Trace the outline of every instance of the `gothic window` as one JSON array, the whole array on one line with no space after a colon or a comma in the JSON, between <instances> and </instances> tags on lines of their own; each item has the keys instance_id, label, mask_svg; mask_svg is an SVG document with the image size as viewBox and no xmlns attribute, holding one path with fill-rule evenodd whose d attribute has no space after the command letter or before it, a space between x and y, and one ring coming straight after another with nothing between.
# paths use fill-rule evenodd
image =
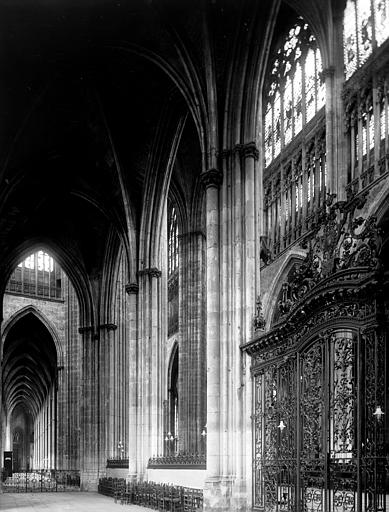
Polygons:
<instances>
[{"instance_id":1,"label":"gothic window","mask_svg":"<svg viewBox=\"0 0 389 512\"><path fill-rule=\"evenodd\" d=\"M344 13L344 58L346 79L348 79L360 66L364 64L371 54L374 48L380 46L389 36L389 0L348 0Z\"/></svg>"},{"instance_id":2,"label":"gothic window","mask_svg":"<svg viewBox=\"0 0 389 512\"><path fill-rule=\"evenodd\" d=\"M61 269L50 255L43 251L39 251L30 255L18 264L11 276L6 288L6 292L56 299L61 299Z\"/></svg>"},{"instance_id":3,"label":"gothic window","mask_svg":"<svg viewBox=\"0 0 389 512\"><path fill-rule=\"evenodd\" d=\"M177 453L178 449L178 399L179 401L178 388L179 362L179 350L177 345L173 350L169 367L169 378L168 401L168 412L167 410L168 418L167 425L168 431L165 435L165 446L167 454L170 455Z\"/></svg>"},{"instance_id":4,"label":"gothic window","mask_svg":"<svg viewBox=\"0 0 389 512\"><path fill-rule=\"evenodd\" d=\"M178 231L176 210L173 205L169 204L168 215L168 335L169 337L178 331L179 307L179 298L178 285L179 281L178 270Z\"/></svg>"},{"instance_id":5,"label":"gothic window","mask_svg":"<svg viewBox=\"0 0 389 512\"><path fill-rule=\"evenodd\" d=\"M322 73L321 55L315 38L301 17L296 24L290 29L286 38L277 50L271 66L268 80L265 89L264 105L265 117L265 135L264 139L265 165L267 166L279 155L281 151L302 129L307 122L312 119L325 103L325 91Z\"/></svg>"},{"instance_id":6,"label":"gothic window","mask_svg":"<svg viewBox=\"0 0 389 512\"><path fill-rule=\"evenodd\" d=\"M178 240L177 217L175 209L172 205L169 209L168 224L168 274L170 277L178 267Z\"/></svg>"}]
</instances>

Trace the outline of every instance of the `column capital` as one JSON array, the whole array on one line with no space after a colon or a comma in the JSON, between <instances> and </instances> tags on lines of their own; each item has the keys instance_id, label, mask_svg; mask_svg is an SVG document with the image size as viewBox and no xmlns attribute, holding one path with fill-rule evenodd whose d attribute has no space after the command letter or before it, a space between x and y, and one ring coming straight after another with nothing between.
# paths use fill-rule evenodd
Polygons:
<instances>
[{"instance_id":1,"label":"column capital","mask_svg":"<svg viewBox=\"0 0 389 512\"><path fill-rule=\"evenodd\" d=\"M259 151L254 141L251 141L251 142L243 144L237 144L234 148L234 152L238 152L240 156L244 158L248 158L249 157L254 158L254 160L258 160L259 158Z\"/></svg>"},{"instance_id":2,"label":"column capital","mask_svg":"<svg viewBox=\"0 0 389 512\"><path fill-rule=\"evenodd\" d=\"M134 282L133 282L125 285L125 290L128 295L133 294L138 294L139 290L139 286L138 283Z\"/></svg>"},{"instance_id":3,"label":"column capital","mask_svg":"<svg viewBox=\"0 0 389 512\"><path fill-rule=\"evenodd\" d=\"M98 327L99 330L103 330L106 329L108 331L113 331L117 329L117 325L112 323L103 323L105 324L100 324Z\"/></svg>"},{"instance_id":4,"label":"column capital","mask_svg":"<svg viewBox=\"0 0 389 512\"><path fill-rule=\"evenodd\" d=\"M97 341L99 338L99 336L97 332L95 332L95 330L93 326L83 326L79 327L78 331L81 335L85 335L89 333L90 333L91 337L92 340Z\"/></svg>"},{"instance_id":5,"label":"column capital","mask_svg":"<svg viewBox=\"0 0 389 512\"><path fill-rule=\"evenodd\" d=\"M162 273L162 271L155 267L151 267L153 268L148 268L139 270L137 274L139 275L137 276L150 275L150 277L154 277L158 278L161 277Z\"/></svg>"},{"instance_id":6,"label":"column capital","mask_svg":"<svg viewBox=\"0 0 389 512\"><path fill-rule=\"evenodd\" d=\"M206 235L205 235L204 231L200 230L193 230L195 231L190 231L183 233L179 233L178 235L178 239L183 239L183 240L193 236L200 236L204 238L205 238Z\"/></svg>"},{"instance_id":7,"label":"column capital","mask_svg":"<svg viewBox=\"0 0 389 512\"><path fill-rule=\"evenodd\" d=\"M78 332L81 334L84 334L89 332L93 332L93 327L91 326L81 326L78 328Z\"/></svg>"},{"instance_id":8,"label":"column capital","mask_svg":"<svg viewBox=\"0 0 389 512\"><path fill-rule=\"evenodd\" d=\"M207 189L211 187L219 188L221 186L223 179L223 175L221 171L215 168L212 168L206 171L205 171L200 174L200 180L203 186Z\"/></svg>"},{"instance_id":9,"label":"column capital","mask_svg":"<svg viewBox=\"0 0 389 512\"><path fill-rule=\"evenodd\" d=\"M330 66L324 69L323 68L322 74L323 78L332 78L335 74L335 68L334 66Z\"/></svg>"}]
</instances>

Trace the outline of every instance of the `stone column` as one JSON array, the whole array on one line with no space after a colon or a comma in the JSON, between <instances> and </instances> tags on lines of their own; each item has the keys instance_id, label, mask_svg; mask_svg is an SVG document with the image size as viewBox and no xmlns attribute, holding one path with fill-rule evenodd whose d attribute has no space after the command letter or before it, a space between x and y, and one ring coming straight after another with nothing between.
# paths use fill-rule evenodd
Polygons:
<instances>
[{"instance_id":1,"label":"stone column","mask_svg":"<svg viewBox=\"0 0 389 512\"><path fill-rule=\"evenodd\" d=\"M100 442L102 441L99 436L99 377L98 372L99 346L98 337L91 326L80 327L79 331L82 336L82 357L81 416L80 420L81 426L81 489L85 491L96 491L98 483Z\"/></svg>"},{"instance_id":2,"label":"stone column","mask_svg":"<svg viewBox=\"0 0 389 512\"><path fill-rule=\"evenodd\" d=\"M206 276L207 290L207 325L206 330L207 350L207 472L204 493L204 509L209 510L220 501L221 464L221 443L220 420L221 415L220 402L221 389L220 382L220 285L220 259L219 255L220 237L219 188L222 181L222 173L216 169L210 169L201 175L202 182L206 189L206 252L207 272Z\"/></svg>"},{"instance_id":3,"label":"stone column","mask_svg":"<svg viewBox=\"0 0 389 512\"><path fill-rule=\"evenodd\" d=\"M163 453L163 389L162 385L164 369L162 353L161 311L161 280L162 272L156 268L152 268L148 270L151 283L151 295L150 299L151 311L151 341L150 348L151 364L150 401L151 408L150 413L150 446L151 450L150 455Z\"/></svg>"},{"instance_id":4,"label":"stone column","mask_svg":"<svg viewBox=\"0 0 389 512\"><path fill-rule=\"evenodd\" d=\"M149 268L138 271L140 296L138 313L139 323L139 348L137 366L138 375L137 404L137 441L137 473L139 478L143 478L149 457L163 452L163 416L162 412L163 402L163 376L165 371L162 354L162 342L167 334L163 330L162 317L166 323L161 304L161 271L156 268Z\"/></svg>"},{"instance_id":5,"label":"stone column","mask_svg":"<svg viewBox=\"0 0 389 512\"><path fill-rule=\"evenodd\" d=\"M240 331L241 340L231 340L235 353L235 367L237 394L237 433L235 438L237 463L235 472L236 479L233 491L233 499L230 505L230 510L247 510L251 504L252 464L252 431L251 422L252 400L252 384L249 368L250 362L247 354L241 352L239 345L249 340L253 332L253 322L255 309L257 285L260 280L256 257L256 245L259 241L258 233L260 229L256 222L257 204L256 187L257 181L262 181L262 176L258 171L259 151L254 143L244 145L242 168L242 176L244 195L244 203L242 207L241 218L245 219L244 225L242 275L240 285L242 296L241 313L242 323ZM279 192L281 196L280 206L282 205L283 185L282 180L279 184Z\"/></svg>"},{"instance_id":6,"label":"stone column","mask_svg":"<svg viewBox=\"0 0 389 512\"><path fill-rule=\"evenodd\" d=\"M129 466L128 481L136 481L137 477L137 454L138 432L137 426L138 414L138 403L137 399L138 391L138 367L137 369L138 353L137 310L137 302L139 287L138 283L130 283L124 287L128 296L129 314L129 352L128 350L129 358L128 362L129 370L129 423L128 446Z\"/></svg>"},{"instance_id":7,"label":"stone column","mask_svg":"<svg viewBox=\"0 0 389 512\"><path fill-rule=\"evenodd\" d=\"M110 454L109 449L116 440L114 434L119 413L116 409L117 400L115 398L120 391L119 386L115 386L115 377L118 371L118 365L119 361L114 357L117 350L117 344L115 341L115 333L117 326L112 323L99 324L99 338L98 342L99 350L99 368L98 366L99 394L98 410L99 418L99 445L100 445L98 466L99 468L99 473L105 473L106 461ZM124 364L121 360L119 364Z\"/></svg>"},{"instance_id":8,"label":"stone column","mask_svg":"<svg viewBox=\"0 0 389 512\"><path fill-rule=\"evenodd\" d=\"M205 351L205 333L203 313L205 303L204 258L204 233L200 231L179 234L179 292L180 296L179 305L179 408L179 446L180 452L198 454L204 451L204 443L201 437L201 433L206 423L206 390L205 381L206 363L204 355Z\"/></svg>"}]
</instances>

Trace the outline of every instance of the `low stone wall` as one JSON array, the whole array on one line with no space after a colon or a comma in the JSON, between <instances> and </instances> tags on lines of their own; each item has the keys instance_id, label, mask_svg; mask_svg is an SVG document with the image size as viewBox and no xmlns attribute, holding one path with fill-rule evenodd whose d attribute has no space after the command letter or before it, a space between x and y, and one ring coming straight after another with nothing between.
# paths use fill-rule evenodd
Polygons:
<instances>
[{"instance_id":1,"label":"low stone wall","mask_svg":"<svg viewBox=\"0 0 389 512\"><path fill-rule=\"evenodd\" d=\"M187 487L192 487L202 489L204 486L206 470L192 469L176 469L166 468L150 469L147 470L147 479L157 483L177 485Z\"/></svg>"}]
</instances>

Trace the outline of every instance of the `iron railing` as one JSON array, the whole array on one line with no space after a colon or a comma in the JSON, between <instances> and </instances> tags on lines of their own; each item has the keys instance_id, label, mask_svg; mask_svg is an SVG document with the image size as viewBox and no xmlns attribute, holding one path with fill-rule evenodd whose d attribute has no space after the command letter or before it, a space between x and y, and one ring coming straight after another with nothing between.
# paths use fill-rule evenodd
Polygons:
<instances>
[{"instance_id":1,"label":"iron railing","mask_svg":"<svg viewBox=\"0 0 389 512\"><path fill-rule=\"evenodd\" d=\"M80 490L80 472L77 470L62 470L47 469L43 470L31 470L13 473L12 476L6 477L2 485L3 492L15 492L19 493L26 492L53 492L76 491Z\"/></svg>"}]
</instances>

